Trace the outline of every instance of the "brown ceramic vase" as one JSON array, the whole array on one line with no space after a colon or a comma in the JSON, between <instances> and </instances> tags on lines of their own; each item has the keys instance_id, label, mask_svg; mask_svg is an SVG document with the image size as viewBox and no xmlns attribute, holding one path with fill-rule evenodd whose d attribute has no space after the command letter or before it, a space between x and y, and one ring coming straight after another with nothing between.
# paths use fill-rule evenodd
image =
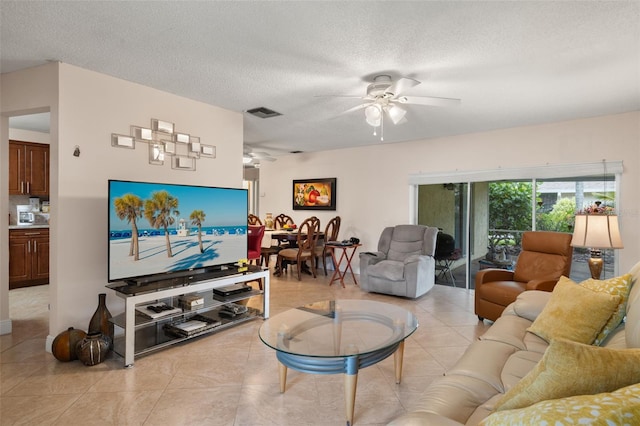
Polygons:
<instances>
[{"instance_id":1,"label":"brown ceramic vase","mask_svg":"<svg viewBox=\"0 0 640 426\"><path fill-rule=\"evenodd\" d=\"M64 362L72 361L77 359L76 349L77 345L82 339L86 337L86 333L82 330L75 329L69 326L68 330L64 331L57 335L52 344L52 353L57 360Z\"/></svg>"},{"instance_id":2,"label":"brown ceramic vase","mask_svg":"<svg viewBox=\"0 0 640 426\"><path fill-rule=\"evenodd\" d=\"M99 303L97 308L90 321L88 328L88 333L100 332L109 339L109 349L113 349L114 329L114 325L110 320L112 316L106 305L106 294L102 292L99 296Z\"/></svg>"},{"instance_id":3,"label":"brown ceramic vase","mask_svg":"<svg viewBox=\"0 0 640 426\"><path fill-rule=\"evenodd\" d=\"M102 334L101 332L96 332L92 333L88 333L85 338L78 342L76 349L76 352L78 359L88 366L96 365L104 361L109 351L110 339Z\"/></svg>"}]
</instances>

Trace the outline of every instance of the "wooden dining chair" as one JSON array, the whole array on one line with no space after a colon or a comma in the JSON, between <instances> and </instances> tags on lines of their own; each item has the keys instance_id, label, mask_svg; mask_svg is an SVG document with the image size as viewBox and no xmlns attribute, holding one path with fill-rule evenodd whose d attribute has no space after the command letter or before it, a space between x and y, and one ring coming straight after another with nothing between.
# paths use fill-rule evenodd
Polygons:
<instances>
[{"instance_id":1,"label":"wooden dining chair","mask_svg":"<svg viewBox=\"0 0 640 426\"><path fill-rule=\"evenodd\" d=\"M261 250L261 265L267 266L268 268L271 256L278 254L280 250L289 246L289 243L284 243L278 242L274 245L273 240L269 247L263 247ZM279 214L273 221L273 225L274 229L281 229L286 224L292 224L294 223L292 218L283 214Z\"/></svg>"},{"instance_id":2,"label":"wooden dining chair","mask_svg":"<svg viewBox=\"0 0 640 426\"><path fill-rule=\"evenodd\" d=\"M262 225L262 222L258 216L252 214L248 214L248 225Z\"/></svg>"},{"instance_id":3,"label":"wooden dining chair","mask_svg":"<svg viewBox=\"0 0 640 426\"><path fill-rule=\"evenodd\" d=\"M277 264L277 270L276 275L282 274L283 260L297 265L298 280L301 281L301 273L304 262L310 261L311 265L311 271L314 278L316 277L316 254L315 249L320 231L320 221L317 217L313 216L304 221L297 230L297 248L287 248L283 249L278 253Z\"/></svg>"},{"instance_id":4,"label":"wooden dining chair","mask_svg":"<svg viewBox=\"0 0 640 426\"><path fill-rule=\"evenodd\" d=\"M340 216L336 216L329 221L325 229L324 235L324 239L318 242L316 246L316 266L318 263L318 258L322 258L323 263L323 267L326 277L327 273L327 266L326 268L327 257L331 257L334 250L333 246L329 246L325 243L332 241L338 241L338 236L340 228L341 220Z\"/></svg>"},{"instance_id":5,"label":"wooden dining chair","mask_svg":"<svg viewBox=\"0 0 640 426\"><path fill-rule=\"evenodd\" d=\"M294 223L293 219L289 216L284 214L280 214L275 217L274 222L274 228L277 230L283 229L285 224L293 225ZM279 245L280 249L287 248L291 245L287 242L280 242Z\"/></svg>"},{"instance_id":6,"label":"wooden dining chair","mask_svg":"<svg viewBox=\"0 0 640 426\"><path fill-rule=\"evenodd\" d=\"M274 218L274 228L277 229L282 229L286 223L287 224L291 225L295 223L294 222L293 219L289 216L284 214L280 214Z\"/></svg>"}]
</instances>

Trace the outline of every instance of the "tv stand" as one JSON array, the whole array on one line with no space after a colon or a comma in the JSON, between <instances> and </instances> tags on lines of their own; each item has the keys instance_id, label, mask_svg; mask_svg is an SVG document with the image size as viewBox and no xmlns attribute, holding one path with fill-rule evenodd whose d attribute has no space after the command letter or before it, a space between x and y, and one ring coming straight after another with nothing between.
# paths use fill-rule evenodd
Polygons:
<instances>
[{"instance_id":1,"label":"tv stand","mask_svg":"<svg viewBox=\"0 0 640 426\"><path fill-rule=\"evenodd\" d=\"M249 265L248 270L243 272L235 270L212 271L136 285L130 285L123 282L106 285L125 301L125 312L110 319L114 325L124 331L123 335L115 336L114 351L123 357L125 367L133 367L135 357L149 353L189 339L220 331L252 319L269 317L269 270L255 265ZM263 290L255 289L225 297L214 296L213 288L255 281L261 281ZM207 325L182 336L171 332L176 326L193 319L211 321ZM160 303L181 309L153 318L149 318L143 314L147 305ZM223 315L223 305L247 300L248 308L247 312L234 316ZM178 297L186 295L203 299L203 304L188 308L182 307Z\"/></svg>"}]
</instances>

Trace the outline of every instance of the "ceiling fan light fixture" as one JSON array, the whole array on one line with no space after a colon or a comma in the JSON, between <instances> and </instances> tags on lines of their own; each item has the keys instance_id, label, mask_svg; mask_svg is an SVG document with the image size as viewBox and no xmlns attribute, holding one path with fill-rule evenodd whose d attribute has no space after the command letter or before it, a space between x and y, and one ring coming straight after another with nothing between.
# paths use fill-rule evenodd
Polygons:
<instances>
[{"instance_id":1,"label":"ceiling fan light fixture","mask_svg":"<svg viewBox=\"0 0 640 426\"><path fill-rule=\"evenodd\" d=\"M396 105L391 105L388 109L387 111L390 117L394 124L398 124L405 116L406 114L406 110Z\"/></svg>"},{"instance_id":2,"label":"ceiling fan light fixture","mask_svg":"<svg viewBox=\"0 0 640 426\"><path fill-rule=\"evenodd\" d=\"M374 127L380 126L382 117L382 112L380 107L376 104L371 104L365 108L365 117L368 124Z\"/></svg>"},{"instance_id":3,"label":"ceiling fan light fixture","mask_svg":"<svg viewBox=\"0 0 640 426\"><path fill-rule=\"evenodd\" d=\"M252 157L251 157L248 155L244 155L243 158L243 164L248 164L252 162Z\"/></svg>"}]
</instances>

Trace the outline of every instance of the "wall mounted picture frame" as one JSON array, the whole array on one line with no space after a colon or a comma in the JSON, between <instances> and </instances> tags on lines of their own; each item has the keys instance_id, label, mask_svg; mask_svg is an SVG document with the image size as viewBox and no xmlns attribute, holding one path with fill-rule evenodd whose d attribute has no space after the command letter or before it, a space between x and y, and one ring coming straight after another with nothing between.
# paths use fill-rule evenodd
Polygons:
<instances>
[{"instance_id":1,"label":"wall mounted picture frame","mask_svg":"<svg viewBox=\"0 0 640 426\"><path fill-rule=\"evenodd\" d=\"M337 178L320 178L314 179L293 180L293 185L292 200L293 210L336 210L336 205L337 191L336 193Z\"/></svg>"}]
</instances>

